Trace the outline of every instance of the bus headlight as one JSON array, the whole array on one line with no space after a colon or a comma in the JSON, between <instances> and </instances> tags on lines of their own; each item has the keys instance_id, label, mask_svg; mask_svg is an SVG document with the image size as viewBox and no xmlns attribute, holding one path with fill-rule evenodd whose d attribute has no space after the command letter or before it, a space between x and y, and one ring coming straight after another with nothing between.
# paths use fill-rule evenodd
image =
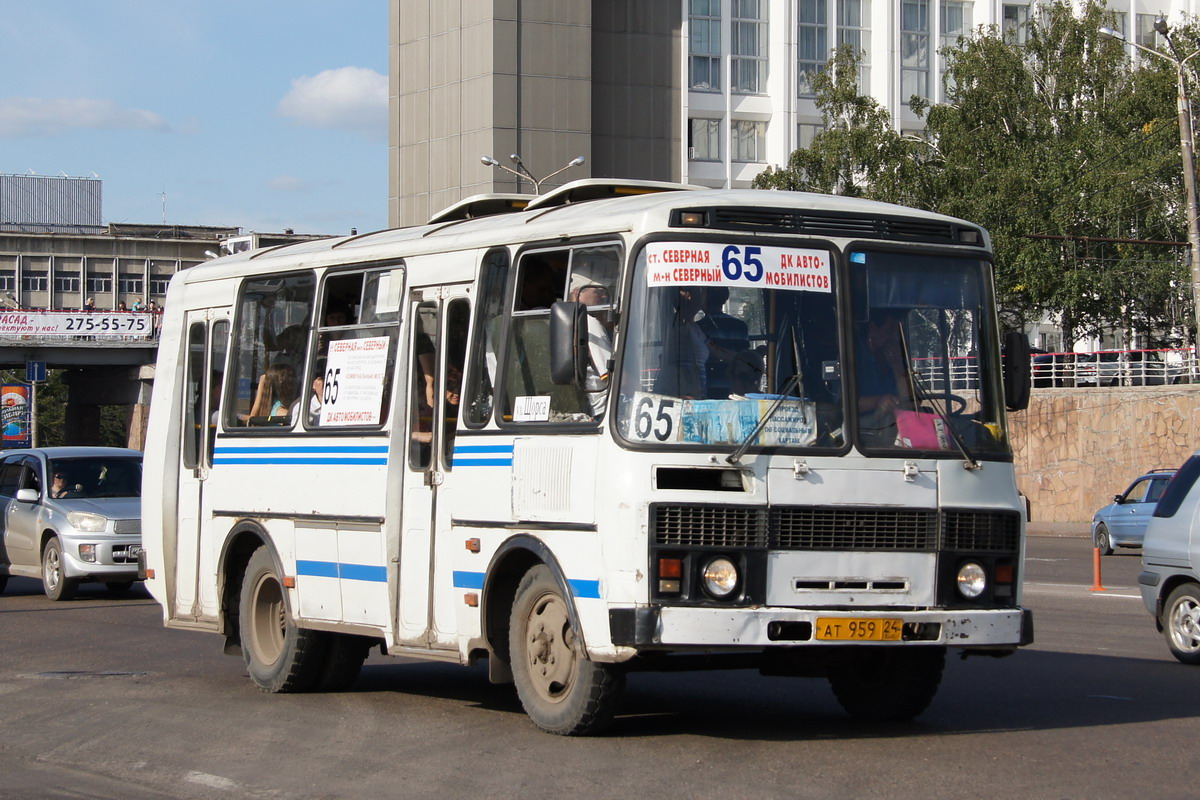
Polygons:
<instances>
[{"instance_id":1,"label":"bus headlight","mask_svg":"<svg viewBox=\"0 0 1200 800\"><path fill-rule=\"evenodd\" d=\"M737 587L739 575L736 565L729 559L725 557L716 557L707 562L703 569L702 576L705 590L713 597L719 599L724 599L733 593Z\"/></svg>"},{"instance_id":2,"label":"bus headlight","mask_svg":"<svg viewBox=\"0 0 1200 800\"><path fill-rule=\"evenodd\" d=\"M982 566L975 562L966 562L959 569L957 575L957 584L958 590L965 598L972 599L979 597L985 590L987 583L986 573Z\"/></svg>"}]
</instances>

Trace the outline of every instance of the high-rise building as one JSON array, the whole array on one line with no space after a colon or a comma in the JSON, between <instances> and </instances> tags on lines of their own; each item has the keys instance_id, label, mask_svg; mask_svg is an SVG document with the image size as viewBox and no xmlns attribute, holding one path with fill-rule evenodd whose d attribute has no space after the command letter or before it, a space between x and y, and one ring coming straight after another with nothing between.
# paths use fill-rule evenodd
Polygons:
<instances>
[{"instance_id":1,"label":"high-rise building","mask_svg":"<svg viewBox=\"0 0 1200 800\"><path fill-rule=\"evenodd\" d=\"M582 177L616 177L680 181L714 187L745 187L769 164L784 164L793 150L808 145L822 125L810 81L840 44L851 44L863 52L859 87L886 108L898 130L918 132L923 125L909 105L914 94L938 103L945 99L943 48L981 26L994 27L1019 40L1035 5L1025 0L476 0L458 5L436 0L391 0L391 73L392 117L390 219L393 225L421 223L438 210L474 193L533 190L533 185L479 161L486 154L509 166L508 154L516 152L539 178L583 154L586 164L556 176L560 182ZM1197 12L1200 0L1173 0L1155 7L1146 0L1111 2L1116 27L1132 41L1154 47L1153 20L1161 13L1172 19Z\"/></svg>"}]
</instances>

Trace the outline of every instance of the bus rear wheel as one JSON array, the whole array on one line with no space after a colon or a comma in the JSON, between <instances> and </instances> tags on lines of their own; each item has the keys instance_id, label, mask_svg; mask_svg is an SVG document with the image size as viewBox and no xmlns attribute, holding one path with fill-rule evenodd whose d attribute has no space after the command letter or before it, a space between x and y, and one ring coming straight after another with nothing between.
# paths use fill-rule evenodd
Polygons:
<instances>
[{"instance_id":1,"label":"bus rear wheel","mask_svg":"<svg viewBox=\"0 0 1200 800\"><path fill-rule=\"evenodd\" d=\"M829 679L832 690L843 709L856 719L868 722L909 721L926 709L936 694L943 673L946 651L945 647L923 646L905 647L858 647L848 660L830 668Z\"/></svg>"},{"instance_id":2,"label":"bus rear wheel","mask_svg":"<svg viewBox=\"0 0 1200 800\"><path fill-rule=\"evenodd\" d=\"M598 733L611 722L624 682L624 674L615 667L590 661L571 623L567 602L548 567L539 564L525 574L517 590L510 618L509 639L512 673L518 695L527 714L536 726L549 733L560 735L586 735Z\"/></svg>"},{"instance_id":3,"label":"bus rear wheel","mask_svg":"<svg viewBox=\"0 0 1200 800\"><path fill-rule=\"evenodd\" d=\"M264 546L257 549L249 560L241 587L239 615L241 645L245 662L252 681L262 690L268 692L300 692L312 689L320 676L323 660L325 640L319 632L300 628L292 621L287 602L286 593L269 549Z\"/></svg>"}]
</instances>

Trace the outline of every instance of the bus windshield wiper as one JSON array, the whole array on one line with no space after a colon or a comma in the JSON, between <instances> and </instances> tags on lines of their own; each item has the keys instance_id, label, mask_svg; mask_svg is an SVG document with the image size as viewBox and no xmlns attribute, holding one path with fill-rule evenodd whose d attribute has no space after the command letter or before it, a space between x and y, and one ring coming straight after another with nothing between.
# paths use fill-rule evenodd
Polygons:
<instances>
[{"instance_id":1,"label":"bus windshield wiper","mask_svg":"<svg viewBox=\"0 0 1200 800\"><path fill-rule=\"evenodd\" d=\"M800 364L798 344L796 338L794 325L791 330L795 371L785 384L782 390L751 432L744 438L738 446L725 460L731 464L738 464L741 458L775 414L784 401L790 399L791 391L801 386L800 399L803 400L802 384L803 376Z\"/></svg>"},{"instance_id":2,"label":"bus windshield wiper","mask_svg":"<svg viewBox=\"0 0 1200 800\"><path fill-rule=\"evenodd\" d=\"M912 368L904 328L900 325L900 342L905 373L909 380L911 396L914 402L914 411L920 402L929 402L937 415L942 421L952 441L966 461L964 465L969 470L979 469L980 465L950 422L947 411L948 399L941 407L936 400L934 394L925 387L922 380Z\"/></svg>"}]
</instances>

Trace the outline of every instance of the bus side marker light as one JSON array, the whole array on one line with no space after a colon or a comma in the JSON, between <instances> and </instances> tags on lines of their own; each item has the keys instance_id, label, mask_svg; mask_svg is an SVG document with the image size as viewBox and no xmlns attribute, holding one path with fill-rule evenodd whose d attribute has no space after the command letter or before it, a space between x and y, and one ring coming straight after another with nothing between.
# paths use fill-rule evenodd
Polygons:
<instances>
[{"instance_id":1,"label":"bus side marker light","mask_svg":"<svg viewBox=\"0 0 1200 800\"><path fill-rule=\"evenodd\" d=\"M151 568L146 568L146 579L155 579L155 571Z\"/></svg>"},{"instance_id":2,"label":"bus side marker light","mask_svg":"<svg viewBox=\"0 0 1200 800\"><path fill-rule=\"evenodd\" d=\"M682 560L675 558L659 558L659 578L680 578L682 574Z\"/></svg>"},{"instance_id":3,"label":"bus side marker light","mask_svg":"<svg viewBox=\"0 0 1200 800\"><path fill-rule=\"evenodd\" d=\"M282 578L282 585L286 588L290 589L295 588L296 584L295 577L293 576L286 576Z\"/></svg>"},{"instance_id":4,"label":"bus side marker light","mask_svg":"<svg viewBox=\"0 0 1200 800\"><path fill-rule=\"evenodd\" d=\"M474 608L479 606L479 598L477 593L465 593L464 598L465 604L470 607Z\"/></svg>"},{"instance_id":5,"label":"bus side marker light","mask_svg":"<svg viewBox=\"0 0 1200 800\"><path fill-rule=\"evenodd\" d=\"M466 540L465 545L467 551L474 553L479 553L481 549L480 543L480 539L476 538L471 538Z\"/></svg>"},{"instance_id":6,"label":"bus side marker light","mask_svg":"<svg viewBox=\"0 0 1200 800\"><path fill-rule=\"evenodd\" d=\"M1010 564L997 564L994 569L995 579L995 583L1013 583L1014 577L1013 566Z\"/></svg>"}]
</instances>

